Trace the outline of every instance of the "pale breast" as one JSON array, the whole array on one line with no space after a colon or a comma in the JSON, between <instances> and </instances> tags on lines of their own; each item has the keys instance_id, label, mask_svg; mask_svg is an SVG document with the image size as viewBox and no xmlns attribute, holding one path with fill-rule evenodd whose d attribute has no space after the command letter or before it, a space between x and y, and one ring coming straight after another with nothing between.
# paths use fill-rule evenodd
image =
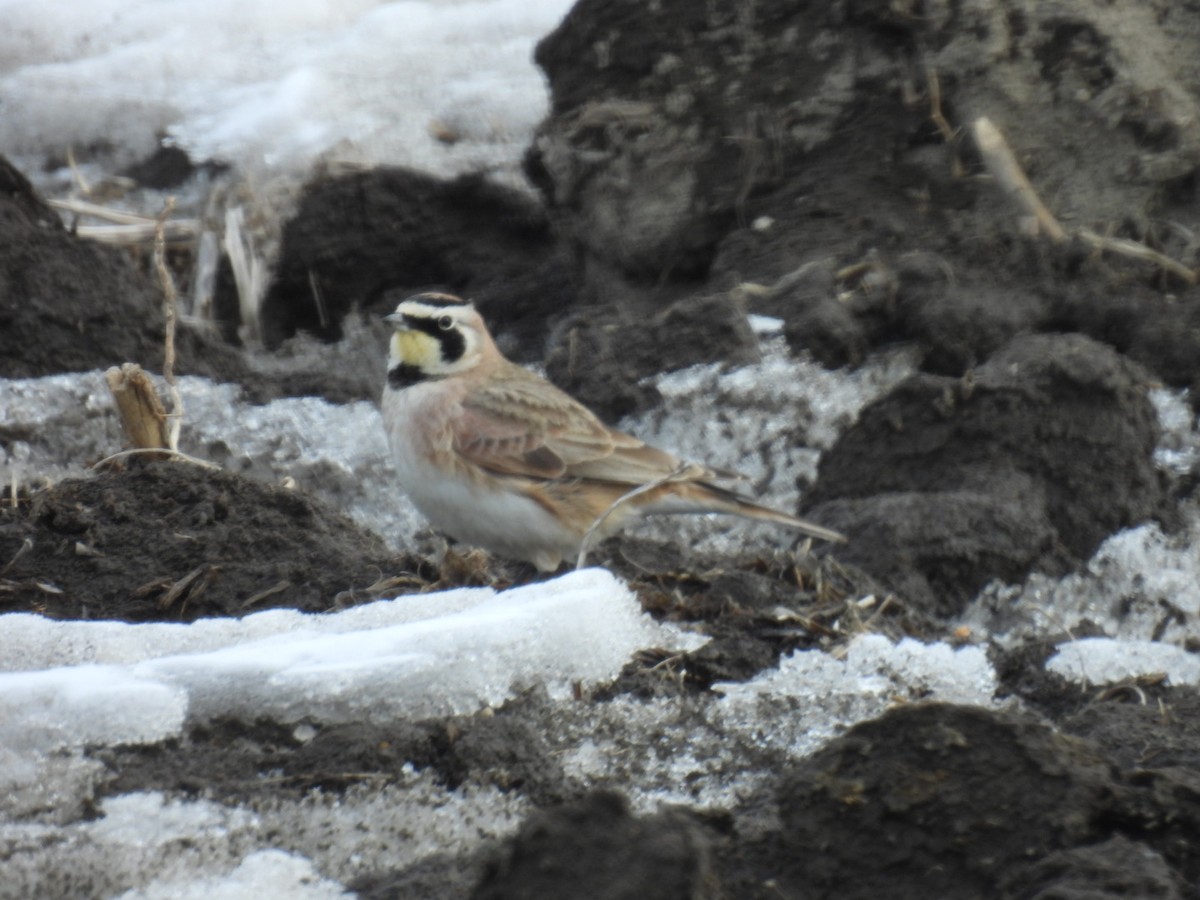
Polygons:
<instances>
[{"instance_id":1,"label":"pale breast","mask_svg":"<svg viewBox=\"0 0 1200 900\"><path fill-rule=\"evenodd\" d=\"M453 417L459 411L457 393L445 390L445 382L430 382L399 390L385 389L383 400L383 414L398 482L418 510L436 527L459 540L511 558L528 560L543 568L555 568L559 556L571 556L578 545L578 536L570 534L547 509L523 493L512 479L498 479L465 464L451 448Z\"/></svg>"}]
</instances>

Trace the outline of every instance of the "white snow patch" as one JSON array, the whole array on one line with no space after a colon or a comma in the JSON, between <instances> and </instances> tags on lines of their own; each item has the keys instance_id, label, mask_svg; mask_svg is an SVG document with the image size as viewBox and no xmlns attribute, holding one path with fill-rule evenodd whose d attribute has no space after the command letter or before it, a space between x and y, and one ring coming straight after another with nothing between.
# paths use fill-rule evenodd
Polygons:
<instances>
[{"instance_id":1,"label":"white snow patch","mask_svg":"<svg viewBox=\"0 0 1200 900\"><path fill-rule=\"evenodd\" d=\"M1057 652L1046 664L1047 670L1084 684L1103 685L1144 676L1165 675L1171 685L1200 685L1200 659L1195 654L1181 647L1155 641L1116 640L1109 638L1086 638L1059 645Z\"/></svg>"},{"instance_id":2,"label":"white snow patch","mask_svg":"<svg viewBox=\"0 0 1200 900\"><path fill-rule=\"evenodd\" d=\"M1200 463L1200 419L1191 408L1188 391L1171 390L1156 388L1149 391L1149 397L1156 410L1163 433L1155 452L1155 461L1160 468L1178 474L1184 474L1194 470Z\"/></svg>"},{"instance_id":3,"label":"white snow patch","mask_svg":"<svg viewBox=\"0 0 1200 900\"><path fill-rule=\"evenodd\" d=\"M0 821L0 857L6 861L0 896L51 898L102 897L188 897L208 888L210 898L243 897L256 885L260 897L324 898L341 896L336 891L354 878L388 869L401 869L435 853L460 854L476 849L481 842L512 833L529 807L518 794L489 788L449 791L432 776L401 772L392 783L352 788L340 795L310 794L303 798L271 800L252 810L201 799L171 799L158 792L126 794L101 801L98 816L79 819L63 826Z\"/></svg>"},{"instance_id":4,"label":"white snow patch","mask_svg":"<svg viewBox=\"0 0 1200 900\"><path fill-rule=\"evenodd\" d=\"M0 616L0 658L6 666L37 666L41 669L0 674L0 747L46 753L63 747L155 741L179 732L186 719L203 720L218 716L295 722L310 717L324 722L373 721L470 712L505 701L516 690L542 685L552 697L568 697L574 686L611 680L636 650L652 646L694 647L702 641L649 620L630 591L608 571L592 569L500 593L481 587L372 603L337 614L309 615L278 609L236 620L209 619L190 625L55 622L30 615ZM86 659L113 662L80 664Z\"/></svg>"},{"instance_id":5,"label":"white snow patch","mask_svg":"<svg viewBox=\"0 0 1200 900\"><path fill-rule=\"evenodd\" d=\"M180 878L156 880L144 887L122 893L117 900L261 900L265 897L287 897L296 900L332 900L354 896L335 883L322 878L308 859L278 850L264 850L250 854L234 869L227 874L202 877L191 875Z\"/></svg>"},{"instance_id":6,"label":"white snow patch","mask_svg":"<svg viewBox=\"0 0 1200 900\"><path fill-rule=\"evenodd\" d=\"M0 749L44 752L74 746L153 742L176 734L183 725L187 707L187 690L120 667L87 665L33 672L19 672L0 675ZM4 616L0 618L0 627L23 616Z\"/></svg>"},{"instance_id":7,"label":"white snow patch","mask_svg":"<svg viewBox=\"0 0 1200 900\"><path fill-rule=\"evenodd\" d=\"M520 155L548 106L546 84L531 59L534 43L552 30L570 8L571 0L408 0L404 2L313 0L293 3L167 0L61 0L48 4L0 0L0 91L6 110L0 121L0 152L44 158L104 141L115 145L124 164L149 153L165 132L200 160L217 157L247 172L290 169L303 173L317 160L408 165L441 175L488 169L507 170L516 181Z\"/></svg>"},{"instance_id":8,"label":"white snow patch","mask_svg":"<svg viewBox=\"0 0 1200 900\"><path fill-rule=\"evenodd\" d=\"M926 644L907 638L895 643L880 634L863 634L849 643L841 660L821 651L797 652L782 660L777 670L766 672L748 682L715 685L727 698L715 707L724 725L747 731L759 742L784 748L797 757L809 754L849 725L877 716L893 704L929 700L990 706L998 686L996 675L982 648L974 646L952 647L944 643ZM794 712L780 716L781 703ZM761 722L771 721L771 728L764 732ZM775 714L763 715L771 706Z\"/></svg>"},{"instance_id":9,"label":"white snow patch","mask_svg":"<svg viewBox=\"0 0 1200 900\"><path fill-rule=\"evenodd\" d=\"M847 645L844 659L819 651L798 652L780 661L779 667L744 683L722 683L713 687L725 695L712 701L685 698L645 702L623 697L584 711L579 720L564 725L562 762L567 772L589 783L618 783L631 787L633 806L649 812L665 801L733 809L760 784L766 772L808 755L855 723L878 716L894 704L932 700L993 706L998 680L981 647L954 648L940 643L924 644L908 639L895 643L880 635L863 635Z\"/></svg>"},{"instance_id":10,"label":"white snow patch","mask_svg":"<svg viewBox=\"0 0 1200 900\"><path fill-rule=\"evenodd\" d=\"M1036 573L1020 585L991 584L975 599L962 616L962 622L978 632L991 634L999 643L1009 646L1051 635L1068 635L1084 626L1100 629L1106 635L1134 641L1155 640L1178 645L1200 638L1200 508L1185 508L1186 526L1179 534L1167 535L1153 522L1117 533L1102 543L1084 569L1059 580Z\"/></svg>"}]
</instances>

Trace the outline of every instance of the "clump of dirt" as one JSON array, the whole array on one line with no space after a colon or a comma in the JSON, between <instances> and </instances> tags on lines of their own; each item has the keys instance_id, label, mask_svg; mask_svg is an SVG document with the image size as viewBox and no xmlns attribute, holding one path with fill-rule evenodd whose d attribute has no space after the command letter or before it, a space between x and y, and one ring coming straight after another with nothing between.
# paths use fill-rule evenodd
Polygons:
<instances>
[{"instance_id":1,"label":"clump of dirt","mask_svg":"<svg viewBox=\"0 0 1200 900\"><path fill-rule=\"evenodd\" d=\"M719 896L711 869L709 840L694 818L682 812L669 810L645 817L634 816L622 796L612 792L597 792L576 802L533 814L503 852L487 869L471 894L472 900L514 900L526 897L571 897L590 898L653 897L665 900L714 900Z\"/></svg>"},{"instance_id":2,"label":"clump of dirt","mask_svg":"<svg viewBox=\"0 0 1200 900\"><path fill-rule=\"evenodd\" d=\"M0 612L32 611L56 618L120 619L126 621L190 621L207 616L236 616L277 606L319 612L376 598L377 584L403 574L414 587L437 578L422 559L391 553L380 537L357 526L349 518L298 491L273 486L218 470L178 462L159 462L62 482L35 494L31 502L15 511L6 506L0 523L0 558L8 564L0 581Z\"/></svg>"},{"instance_id":3,"label":"clump of dirt","mask_svg":"<svg viewBox=\"0 0 1200 900\"><path fill-rule=\"evenodd\" d=\"M1158 825L1176 814L1189 821L1196 816L1195 802L1130 788L1095 745L1059 734L1042 722L972 707L927 704L896 708L877 719L856 726L799 765L788 776L780 797L784 840L790 855L785 884L814 898L995 896L999 881L1072 881L1078 878L1057 854L1113 839L1114 825L1165 850L1170 842ZM1122 876L1133 881L1180 886L1159 855L1142 847L1140 853L1124 854L1128 862L1139 861Z\"/></svg>"},{"instance_id":4,"label":"clump of dirt","mask_svg":"<svg viewBox=\"0 0 1200 900\"><path fill-rule=\"evenodd\" d=\"M539 46L535 57L550 79L553 112L538 130L527 164L560 231L582 257L585 291L619 307L633 297L674 303L680 290L745 287L751 310L788 318L788 339L832 364L856 363L873 346L902 339L923 347L929 371L961 375L1022 331L1080 330L1133 356L1172 384L1189 387L1200 379L1195 304L1171 301L1197 287L1154 263L1099 250L1080 237L1062 244L1019 237L1018 212L997 190L969 133L972 123L985 116L998 125L1046 202L1076 236L1085 230L1139 242L1195 270L1200 260L1200 215L1194 202L1200 153L1200 85L1189 63L1200 38L1195 20L1175 4L1060 7L1017 0L972 5L934 3L909 16L893 4L756 3L753 9L670 0L648 9L632 0L583 0ZM806 296L788 289L787 279L812 263L830 275Z\"/></svg>"},{"instance_id":5,"label":"clump of dirt","mask_svg":"<svg viewBox=\"0 0 1200 900\"><path fill-rule=\"evenodd\" d=\"M347 175L318 177L307 187L295 215L286 224L276 272L261 309L263 339L270 348L301 331L326 340L341 338L343 317L357 310L378 316L390 311L404 296L432 287L445 289L475 301L492 324L503 347L536 359L545 321L568 306L574 292L567 262L559 253L541 206L528 196L473 175L449 182L407 169L382 167Z\"/></svg>"},{"instance_id":6,"label":"clump of dirt","mask_svg":"<svg viewBox=\"0 0 1200 900\"><path fill-rule=\"evenodd\" d=\"M965 379L916 375L868 408L821 461L818 481L807 499L813 517L852 536L838 558L863 567L910 600L940 615L953 615L990 580L1020 581L1035 564L1049 569L1086 559L1110 533L1154 516L1163 501L1153 455L1160 431L1143 372L1103 345L1078 335L1019 337Z\"/></svg>"},{"instance_id":7,"label":"clump of dirt","mask_svg":"<svg viewBox=\"0 0 1200 900\"><path fill-rule=\"evenodd\" d=\"M311 733L264 719L253 723L221 719L189 728L183 736L158 745L100 748L90 754L105 764L112 774L103 788L105 796L142 791L163 791L222 798L241 803L249 797L266 801L284 792L297 797L316 790L336 795L371 780L380 783L406 778L408 768L432 772L449 791L464 785L489 785L504 791L519 791L543 806L561 802L583 789L571 784L543 738L531 725L526 707L543 702L537 697L522 697L486 716L457 716L380 725L357 723L311 727Z\"/></svg>"},{"instance_id":8,"label":"clump of dirt","mask_svg":"<svg viewBox=\"0 0 1200 900\"><path fill-rule=\"evenodd\" d=\"M160 370L163 358L163 314L160 288L122 250L78 238L66 230L57 214L39 198L26 178L0 156L0 308L0 378L25 378L57 373L90 370L133 362ZM203 332L181 328L178 338L176 372L234 381L251 374L238 353L222 341Z\"/></svg>"},{"instance_id":9,"label":"clump of dirt","mask_svg":"<svg viewBox=\"0 0 1200 900\"><path fill-rule=\"evenodd\" d=\"M728 294L683 299L660 310L645 310L641 315L629 308L593 307L576 311L553 331L545 361L548 378L611 423L653 405L659 399L657 390L645 383L650 376L702 363L724 362L734 365L755 362L761 358L757 339L748 323L744 309Z\"/></svg>"},{"instance_id":10,"label":"clump of dirt","mask_svg":"<svg viewBox=\"0 0 1200 900\"><path fill-rule=\"evenodd\" d=\"M883 633L897 639L904 636L927 637L943 633L940 622L895 596L865 571L827 554L779 553L769 557L746 555L737 558L701 557L681 548L619 535L602 544L595 560L620 575L637 593L644 608L656 617L696 629L710 638L702 648L675 656L648 651L629 663L613 683L596 694L598 700L626 694L644 698L704 693L717 681L744 681L777 665L780 657L799 650L820 649L831 652L863 632ZM879 598L877 603L861 605L865 597Z\"/></svg>"}]
</instances>

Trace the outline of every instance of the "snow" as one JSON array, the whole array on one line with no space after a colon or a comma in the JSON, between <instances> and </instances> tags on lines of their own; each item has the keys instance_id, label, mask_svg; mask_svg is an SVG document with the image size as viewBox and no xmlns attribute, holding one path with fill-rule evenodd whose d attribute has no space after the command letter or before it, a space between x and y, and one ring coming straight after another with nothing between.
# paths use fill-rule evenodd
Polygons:
<instances>
[{"instance_id":1,"label":"snow","mask_svg":"<svg viewBox=\"0 0 1200 900\"><path fill-rule=\"evenodd\" d=\"M58 622L31 615L0 616L0 658L11 671L0 675L0 747L45 753L65 747L151 742L179 734L185 722L232 716L249 722L264 716L286 724L312 718L326 724L470 713L494 705L535 684L561 700L576 686L610 681L637 650L651 646L694 648L700 641L649 620L630 591L606 570L591 569L499 593L485 587L370 603L338 614L308 615L286 610L267 611L241 619L211 619L191 625Z\"/></svg>"},{"instance_id":2,"label":"snow","mask_svg":"<svg viewBox=\"0 0 1200 900\"><path fill-rule=\"evenodd\" d=\"M1200 638L1200 509L1185 507L1185 526L1178 534L1165 534L1157 523L1144 524L1109 537L1082 570L1058 579L1035 573L1018 585L994 584L985 589L963 615L963 623L1007 646L1050 636L1072 636L1077 630L1098 629L1102 634L1128 641L1154 640L1180 646Z\"/></svg>"},{"instance_id":3,"label":"snow","mask_svg":"<svg viewBox=\"0 0 1200 900\"><path fill-rule=\"evenodd\" d=\"M1055 655L1047 663L1046 669L1083 684L1104 685L1144 677L1166 677L1171 685L1200 685L1200 658L1185 648L1161 642L1145 640L1117 640L1110 638L1087 638L1059 644Z\"/></svg>"},{"instance_id":4,"label":"snow","mask_svg":"<svg viewBox=\"0 0 1200 900\"><path fill-rule=\"evenodd\" d=\"M877 716L897 703L935 701L996 706L997 677L982 647L953 648L941 642L926 644L907 639L896 643L881 635L865 634L849 642L841 659L820 650L798 652L781 660L778 669L765 671L747 682L714 684L718 697L714 702L658 701L647 703L624 697L610 702L568 726L563 762L568 772L590 783L615 782L633 787L632 805L647 812L666 802L734 809L762 783L766 773L810 754L852 725ZM765 755L774 762L746 765L746 760L762 760Z\"/></svg>"},{"instance_id":5,"label":"snow","mask_svg":"<svg viewBox=\"0 0 1200 900\"><path fill-rule=\"evenodd\" d=\"M487 169L515 169L532 130L547 110L547 87L532 61L532 45L556 26L571 5L569 0L408 0L304 0L300 2L217 0L199 4L181 0L62 0L49 4L0 0L0 92L6 112L0 119L0 151L11 156L60 157L66 148L112 142L121 165L148 155L165 134L199 160L211 158L231 163L245 173L308 170L316 161L407 164L442 176Z\"/></svg>"},{"instance_id":6,"label":"snow","mask_svg":"<svg viewBox=\"0 0 1200 900\"><path fill-rule=\"evenodd\" d=\"M853 370L828 370L806 355L792 356L782 334L760 333L761 361L732 369L720 364L694 366L655 378L655 385L664 399L663 405L620 422L623 429L652 444L745 476L745 483L736 487L769 506L795 513L801 498L800 485L815 481L819 457L855 419L862 408L884 394L916 369L912 347L874 355L867 363ZM728 553L751 542L756 546L788 549L799 541L795 533L771 525L751 523L725 516L690 516L646 521L634 532L656 540L685 542L699 552Z\"/></svg>"},{"instance_id":7,"label":"snow","mask_svg":"<svg viewBox=\"0 0 1200 900\"><path fill-rule=\"evenodd\" d=\"M284 896L298 900L331 900L352 896L334 882L321 878L310 861L302 857L276 850L264 850L247 855L228 875L205 877L187 877L168 880L157 880L143 888L123 892L116 900L211 900L214 896L226 900L259 900L263 897Z\"/></svg>"},{"instance_id":8,"label":"snow","mask_svg":"<svg viewBox=\"0 0 1200 900\"><path fill-rule=\"evenodd\" d=\"M808 755L851 724L878 716L895 703L934 701L991 706L999 683L983 648L974 646L955 648L940 642L925 644L908 638L895 643L880 634L863 634L849 644L842 659L821 651L798 652L782 660L777 670L766 672L747 682L714 685L715 689L725 694L725 700L714 708L716 717L727 728L745 732L760 746L777 746L796 758ZM770 730L762 730L764 720L772 723ZM792 712L787 715L779 714L784 707Z\"/></svg>"}]
</instances>

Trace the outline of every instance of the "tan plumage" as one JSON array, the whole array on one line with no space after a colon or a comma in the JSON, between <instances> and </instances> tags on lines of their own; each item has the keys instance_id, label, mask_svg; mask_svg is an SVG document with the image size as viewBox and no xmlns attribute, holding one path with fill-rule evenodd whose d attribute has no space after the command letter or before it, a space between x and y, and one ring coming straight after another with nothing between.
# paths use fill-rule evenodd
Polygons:
<instances>
[{"instance_id":1,"label":"tan plumage","mask_svg":"<svg viewBox=\"0 0 1200 900\"><path fill-rule=\"evenodd\" d=\"M397 327L391 343L382 410L396 469L403 487L418 508L437 527L460 540L550 571L577 555L586 534L606 512L611 513L596 530L597 539L613 534L634 517L651 514L721 512L778 523L825 540L845 541L839 533L758 504L713 483L721 474L702 464L688 462L603 424L591 411L541 377L507 360L497 349L481 317L469 303L446 294L421 294L404 300L387 319ZM634 489L661 481L657 484L610 511L614 503Z\"/></svg>"}]
</instances>

